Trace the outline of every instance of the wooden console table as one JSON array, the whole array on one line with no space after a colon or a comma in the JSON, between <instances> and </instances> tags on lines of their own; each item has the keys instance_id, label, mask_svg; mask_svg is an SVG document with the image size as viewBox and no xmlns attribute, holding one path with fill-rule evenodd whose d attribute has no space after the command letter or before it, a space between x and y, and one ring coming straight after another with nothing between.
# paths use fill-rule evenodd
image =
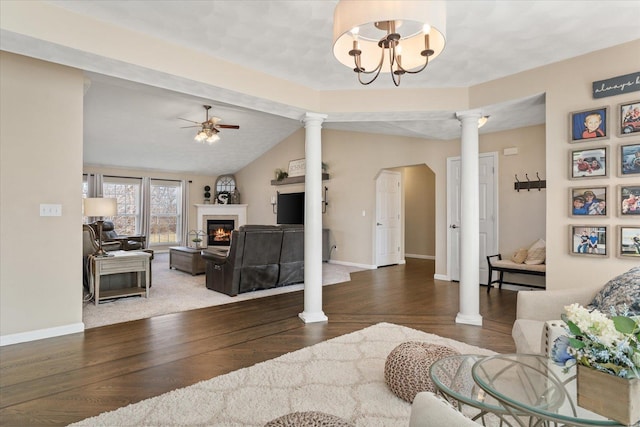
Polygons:
<instances>
[{"instance_id":1,"label":"wooden console table","mask_svg":"<svg viewBox=\"0 0 640 427\"><path fill-rule=\"evenodd\" d=\"M102 300L128 296L143 295L148 299L150 278L150 262L151 254L139 251L112 251L113 256L103 257L91 257L91 265L92 269L91 280L91 284L94 291L94 299L96 306ZM126 288L110 290L100 293L100 278L104 275L123 273L137 272L137 286ZM143 276L144 271L144 286L142 286Z\"/></svg>"}]
</instances>

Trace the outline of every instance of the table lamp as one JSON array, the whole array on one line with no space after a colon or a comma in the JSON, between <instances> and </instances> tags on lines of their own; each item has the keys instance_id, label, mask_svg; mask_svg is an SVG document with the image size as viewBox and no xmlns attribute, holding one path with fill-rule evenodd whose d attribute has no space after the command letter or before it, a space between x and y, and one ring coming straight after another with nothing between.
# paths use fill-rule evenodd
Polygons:
<instances>
[{"instance_id":1,"label":"table lamp","mask_svg":"<svg viewBox=\"0 0 640 427\"><path fill-rule=\"evenodd\" d=\"M83 201L83 210L84 216L91 217L96 217L101 219L96 220L99 248L92 256L100 257L111 256L103 250L102 239L102 229L104 220L101 218L116 215L117 211L117 203L115 198L85 198Z\"/></svg>"}]
</instances>

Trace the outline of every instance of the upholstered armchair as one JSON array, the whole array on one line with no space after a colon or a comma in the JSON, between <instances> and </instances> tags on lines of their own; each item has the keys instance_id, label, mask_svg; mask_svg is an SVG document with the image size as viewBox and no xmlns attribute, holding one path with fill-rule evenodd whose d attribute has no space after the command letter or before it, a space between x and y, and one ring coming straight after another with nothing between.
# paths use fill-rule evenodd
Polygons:
<instances>
[{"instance_id":1,"label":"upholstered armchair","mask_svg":"<svg viewBox=\"0 0 640 427\"><path fill-rule=\"evenodd\" d=\"M109 221L104 221L102 228L102 233L103 247L105 243L118 242L121 250L140 250L146 248L146 236L142 235L119 235L115 230L114 222Z\"/></svg>"}]
</instances>

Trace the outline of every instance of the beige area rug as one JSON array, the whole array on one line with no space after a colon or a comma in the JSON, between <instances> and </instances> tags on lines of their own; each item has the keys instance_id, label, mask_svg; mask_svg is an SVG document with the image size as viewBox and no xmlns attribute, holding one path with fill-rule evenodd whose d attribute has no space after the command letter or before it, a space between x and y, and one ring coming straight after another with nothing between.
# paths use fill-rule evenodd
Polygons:
<instances>
[{"instance_id":1,"label":"beige area rug","mask_svg":"<svg viewBox=\"0 0 640 427\"><path fill-rule=\"evenodd\" d=\"M160 253L155 255L152 265L153 272L149 298L139 297L120 298L107 302L102 302L97 306L92 302L85 302L83 310L83 321L86 329L117 323L157 316L200 308L219 305L251 299L301 290L304 288L303 284L294 285L259 291L244 293L233 297L205 288L205 274L193 276L188 273L169 268L169 253ZM350 281L350 273L363 269L335 264L323 263L323 285L327 285Z\"/></svg>"},{"instance_id":2,"label":"beige area rug","mask_svg":"<svg viewBox=\"0 0 640 427\"><path fill-rule=\"evenodd\" d=\"M387 355L399 344L406 341L420 341L449 346L467 354L496 354L491 351L402 326L386 323L379 324L314 345L270 360L152 398L72 424L72 426L214 426L230 427L262 426L267 422L280 416L297 411L320 411L344 418L362 427L408 426L411 405L393 394L386 385L384 379L384 367Z\"/></svg>"}]
</instances>

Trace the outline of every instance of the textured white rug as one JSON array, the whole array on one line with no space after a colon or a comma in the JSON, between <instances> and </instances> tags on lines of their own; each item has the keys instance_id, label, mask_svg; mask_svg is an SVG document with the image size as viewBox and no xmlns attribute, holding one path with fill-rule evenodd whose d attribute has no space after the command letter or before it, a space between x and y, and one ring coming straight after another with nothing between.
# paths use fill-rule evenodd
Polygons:
<instances>
[{"instance_id":1,"label":"textured white rug","mask_svg":"<svg viewBox=\"0 0 640 427\"><path fill-rule=\"evenodd\" d=\"M363 427L407 426L412 405L397 397L389 390L384 381L384 367L387 355L400 343L415 340L450 346L462 353L496 354L488 350L394 324L381 323L376 325L305 348L262 363L186 387L72 424L72 426L218 426L228 427L262 426L267 422L280 416L297 411L319 411L339 416Z\"/></svg>"},{"instance_id":2,"label":"textured white rug","mask_svg":"<svg viewBox=\"0 0 640 427\"><path fill-rule=\"evenodd\" d=\"M92 302L85 302L83 310L83 320L86 329L117 323L146 318L200 308L225 304L273 295L302 290L304 285L300 284L259 291L244 293L234 297L210 290L205 287L205 274L193 276L187 273L169 268L169 257L168 253L155 254L152 264L153 274L149 298L139 297L122 298L102 303L97 306ZM323 273L322 284L327 285L350 281L350 273L362 269L335 264L323 263Z\"/></svg>"}]
</instances>

